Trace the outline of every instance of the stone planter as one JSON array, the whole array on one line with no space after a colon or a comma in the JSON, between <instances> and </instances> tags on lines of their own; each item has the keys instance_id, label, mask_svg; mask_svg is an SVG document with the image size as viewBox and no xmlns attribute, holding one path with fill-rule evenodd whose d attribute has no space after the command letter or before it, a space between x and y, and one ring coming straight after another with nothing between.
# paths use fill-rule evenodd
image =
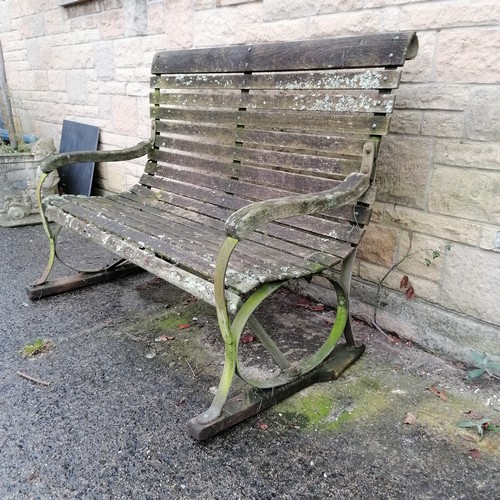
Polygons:
<instances>
[{"instance_id":1,"label":"stone planter","mask_svg":"<svg viewBox=\"0 0 500 500\"><path fill-rule=\"evenodd\" d=\"M39 222L40 218L37 214L36 202L33 198L33 190L36 183L37 175L38 162L33 154L27 153L20 153L18 154L8 154L0 155L0 226L6 227L31 224Z\"/></svg>"},{"instance_id":2,"label":"stone planter","mask_svg":"<svg viewBox=\"0 0 500 500\"><path fill-rule=\"evenodd\" d=\"M39 168L40 161L55 151L52 140L43 139L33 145L31 153L18 153L0 154L0 227L9 227L36 224L41 222L37 207L35 190L37 182L41 172ZM52 172L44 184L43 196L56 193L59 179L57 172Z\"/></svg>"}]
</instances>

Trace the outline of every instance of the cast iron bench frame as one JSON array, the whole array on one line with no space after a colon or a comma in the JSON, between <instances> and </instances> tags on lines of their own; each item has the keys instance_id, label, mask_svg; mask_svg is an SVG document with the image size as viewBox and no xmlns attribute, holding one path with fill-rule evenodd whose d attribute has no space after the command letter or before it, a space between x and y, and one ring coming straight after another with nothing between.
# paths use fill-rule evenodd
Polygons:
<instances>
[{"instance_id":1,"label":"cast iron bench frame","mask_svg":"<svg viewBox=\"0 0 500 500\"><path fill-rule=\"evenodd\" d=\"M415 33L390 33L367 36L157 52L152 63L151 96L152 139L121 151L76 152L56 155L44 161L37 194L44 228L50 242L50 259L40 279L27 292L34 299L125 275L138 266L215 306L225 349L225 361L218 389L210 408L187 423L190 435L203 440L317 381L332 380L361 356L365 346L356 346L349 319L349 289L356 248L369 221L375 194L375 168L381 137L387 134L394 101L393 90L399 86L401 67L419 51ZM336 321L324 344L313 354L299 362L289 361L252 313L271 294L294 278L308 278L320 273L332 283L337 295ZM129 192L102 197L51 196L41 201L41 188L48 173L64 165L89 161L101 162L127 160L148 154L144 175ZM120 256L121 260L102 271L83 271L72 277L47 281L57 255L56 236L62 226L85 236ZM247 324L279 365L280 373L272 379L253 380L243 374L238 359L239 339ZM235 373L254 386L245 397L227 398ZM46 217L58 224L53 231ZM343 333L346 343L337 345Z\"/></svg>"}]
</instances>

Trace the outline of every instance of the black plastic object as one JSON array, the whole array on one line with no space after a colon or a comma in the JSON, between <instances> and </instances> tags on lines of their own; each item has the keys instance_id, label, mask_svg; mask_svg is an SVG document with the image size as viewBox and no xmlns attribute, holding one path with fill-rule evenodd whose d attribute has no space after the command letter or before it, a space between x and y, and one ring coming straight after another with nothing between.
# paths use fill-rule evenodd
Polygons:
<instances>
[{"instance_id":1,"label":"black plastic object","mask_svg":"<svg viewBox=\"0 0 500 500\"><path fill-rule=\"evenodd\" d=\"M63 120L63 125L59 152L62 153L74 151L96 151L99 138L99 128L97 127L67 120ZM88 162L86 163L67 165L58 169L60 180L60 186L63 190L65 194L70 194L90 196L91 193L95 162Z\"/></svg>"}]
</instances>

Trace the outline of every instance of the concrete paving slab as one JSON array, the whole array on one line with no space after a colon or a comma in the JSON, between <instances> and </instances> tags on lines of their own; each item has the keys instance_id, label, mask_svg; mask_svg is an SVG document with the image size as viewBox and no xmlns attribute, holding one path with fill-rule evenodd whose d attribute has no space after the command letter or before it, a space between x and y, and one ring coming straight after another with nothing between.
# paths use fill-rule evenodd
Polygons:
<instances>
[{"instance_id":1,"label":"concrete paving slab","mask_svg":"<svg viewBox=\"0 0 500 500\"><path fill-rule=\"evenodd\" d=\"M481 417L499 420L500 382L483 377L471 383L464 381L465 370L404 343L389 339L360 322L355 323L357 337L368 346L364 357L336 382L318 384L205 443L194 442L185 431L185 423L210 404L210 388L217 384L222 356L213 310L146 273L31 303L23 290L42 271L47 250L41 226L0 229L0 499L130 499L190 498L217 499L325 498L340 499L500 499L500 434L488 430L481 441L475 429L460 429L457 422ZM102 254L79 240L68 239L61 245L67 256L86 259L86 265L97 266ZM19 351L36 339L49 339L55 348L32 358L24 358ZM248 357L260 358L258 342L240 346ZM42 386L15 374L19 371L51 384ZM318 322L329 322L329 311L317 311ZM412 424L403 423L409 412L416 418ZM293 326L288 315L281 314L282 322Z\"/></svg>"}]
</instances>

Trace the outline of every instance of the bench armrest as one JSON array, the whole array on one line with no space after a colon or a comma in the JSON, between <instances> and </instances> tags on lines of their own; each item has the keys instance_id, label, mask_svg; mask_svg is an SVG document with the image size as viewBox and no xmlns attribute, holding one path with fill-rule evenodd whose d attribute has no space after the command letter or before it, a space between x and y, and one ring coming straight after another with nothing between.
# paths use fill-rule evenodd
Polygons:
<instances>
[{"instance_id":1,"label":"bench armrest","mask_svg":"<svg viewBox=\"0 0 500 500\"><path fill-rule=\"evenodd\" d=\"M348 204L358 199L368 189L370 180L369 176L359 173L352 173L339 185L330 190L309 194L284 197L253 203L242 208L231 215L227 220L225 226L226 234L240 241L257 228L269 222L293 216L311 214Z\"/></svg>"},{"instance_id":2,"label":"bench armrest","mask_svg":"<svg viewBox=\"0 0 500 500\"><path fill-rule=\"evenodd\" d=\"M41 163L40 168L44 173L48 173L65 165L82 163L87 162L122 161L140 157L144 155L153 147L150 141L144 141L133 147L120 150L98 151L85 151L62 153L50 156Z\"/></svg>"}]
</instances>

